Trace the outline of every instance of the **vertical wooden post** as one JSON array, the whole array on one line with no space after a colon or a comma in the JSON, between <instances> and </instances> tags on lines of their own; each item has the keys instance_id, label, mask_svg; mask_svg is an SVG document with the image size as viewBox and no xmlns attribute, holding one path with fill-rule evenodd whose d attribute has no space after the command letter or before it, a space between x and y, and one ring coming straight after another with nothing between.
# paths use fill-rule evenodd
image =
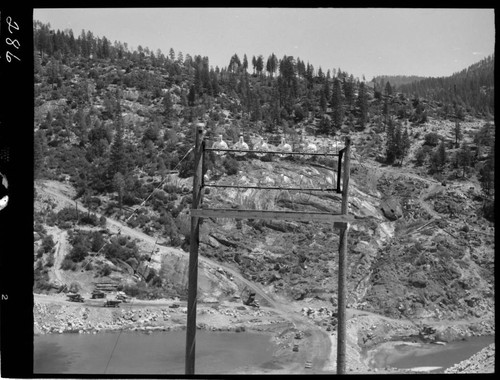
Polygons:
<instances>
[{"instance_id":1,"label":"vertical wooden post","mask_svg":"<svg viewBox=\"0 0 500 380\"><path fill-rule=\"evenodd\" d=\"M346 302L347 262L347 244L348 224L340 232L339 255L338 288L338 317L337 340L337 374L346 374ZM343 174L341 214L348 214L348 188L350 173L350 138L347 136L344 154L344 161Z\"/></svg>"},{"instance_id":2,"label":"vertical wooden post","mask_svg":"<svg viewBox=\"0 0 500 380\"><path fill-rule=\"evenodd\" d=\"M197 301L198 258L199 236L199 218L191 216L191 225L190 244L188 290L187 313L186 346L185 363L185 374L195 374L196 315ZM192 209L199 208L201 201L202 168L203 126L196 125L195 150L194 148L195 157L194 161L195 169L193 180L193 198Z\"/></svg>"}]
</instances>

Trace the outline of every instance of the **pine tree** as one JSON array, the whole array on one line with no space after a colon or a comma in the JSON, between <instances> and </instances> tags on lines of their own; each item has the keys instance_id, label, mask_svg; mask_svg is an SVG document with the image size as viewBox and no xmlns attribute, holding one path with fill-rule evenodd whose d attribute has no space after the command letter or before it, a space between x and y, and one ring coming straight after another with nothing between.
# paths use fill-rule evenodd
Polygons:
<instances>
[{"instance_id":1,"label":"pine tree","mask_svg":"<svg viewBox=\"0 0 500 380\"><path fill-rule=\"evenodd\" d=\"M343 124L344 114L342 96L341 91L341 85L339 79L334 79L332 94L331 98L331 102L333 110L333 124L336 128L340 128Z\"/></svg>"},{"instance_id":2,"label":"pine tree","mask_svg":"<svg viewBox=\"0 0 500 380\"><path fill-rule=\"evenodd\" d=\"M258 74L262 75L262 73L264 66L263 56L261 55L259 55L256 61L256 69L258 73Z\"/></svg>"},{"instance_id":3,"label":"pine tree","mask_svg":"<svg viewBox=\"0 0 500 380\"><path fill-rule=\"evenodd\" d=\"M402 141L402 150L401 165L402 165L404 157L406 157L409 151L411 145L409 135L408 130L406 127L404 131L403 130Z\"/></svg>"},{"instance_id":4,"label":"pine tree","mask_svg":"<svg viewBox=\"0 0 500 380\"><path fill-rule=\"evenodd\" d=\"M244 54L243 63L243 69L246 71L248 67L248 63L247 56L248 55Z\"/></svg>"},{"instance_id":5,"label":"pine tree","mask_svg":"<svg viewBox=\"0 0 500 380\"><path fill-rule=\"evenodd\" d=\"M386 162L390 164L391 164L395 161L397 154L397 143L395 137L395 127L392 119L389 119L387 124L386 133Z\"/></svg>"},{"instance_id":6,"label":"pine tree","mask_svg":"<svg viewBox=\"0 0 500 380\"><path fill-rule=\"evenodd\" d=\"M462 138L463 137L460 124L459 121L456 121L454 130L455 140L455 147L458 148L459 144L459 142Z\"/></svg>"},{"instance_id":7,"label":"pine tree","mask_svg":"<svg viewBox=\"0 0 500 380\"><path fill-rule=\"evenodd\" d=\"M343 82L343 87L345 99L348 106L352 106L354 101L354 84L352 78L352 74L351 77L347 78L344 77Z\"/></svg>"},{"instance_id":8,"label":"pine tree","mask_svg":"<svg viewBox=\"0 0 500 380\"><path fill-rule=\"evenodd\" d=\"M332 128L331 124L331 120L329 116L325 114L321 119L321 120L318 127L318 131L319 133L328 135L331 134L335 134L334 130Z\"/></svg>"},{"instance_id":9,"label":"pine tree","mask_svg":"<svg viewBox=\"0 0 500 380\"><path fill-rule=\"evenodd\" d=\"M443 139L438 147L438 149L439 165L441 169L445 166L447 159L447 155L444 141Z\"/></svg>"},{"instance_id":10,"label":"pine tree","mask_svg":"<svg viewBox=\"0 0 500 380\"><path fill-rule=\"evenodd\" d=\"M237 54L235 53L231 58L228 66L228 70L231 72L237 72L240 66L241 66L241 62Z\"/></svg>"},{"instance_id":11,"label":"pine tree","mask_svg":"<svg viewBox=\"0 0 500 380\"><path fill-rule=\"evenodd\" d=\"M124 177L121 172L117 172L113 177L113 188L118 194L118 200L119 208L122 209L123 203L123 198L125 187L125 182Z\"/></svg>"},{"instance_id":12,"label":"pine tree","mask_svg":"<svg viewBox=\"0 0 500 380\"><path fill-rule=\"evenodd\" d=\"M277 57L276 57L273 52L268 58L266 64L266 69L269 73L272 79L274 73L276 70L278 63Z\"/></svg>"},{"instance_id":13,"label":"pine tree","mask_svg":"<svg viewBox=\"0 0 500 380\"><path fill-rule=\"evenodd\" d=\"M400 160L400 165L401 161L403 154L402 155L403 149L403 137L402 128L400 123L397 123L394 130L393 145L394 156L396 160Z\"/></svg>"},{"instance_id":14,"label":"pine tree","mask_svg":"<svg viewBox=\"0 0 500 380\"><path fill-rule=\"evenodd\" d=\"M115 123L115 134L111 148L110 157L110 167L111 175L114 176L117 172L122 173L122 175L127 175L127 162L125 152L123 137L123 133L122 126L121 117L117 116Z\"/></svg>"},{"instance_id":15,"label":"pine tree","mask_svg":"<svg viewBox=\"0 0 500 380\"><path fill-rule=\"evenodd\" d=\"M171 96L169 92L166 92L164 96L163 101L164 110L163 112L166 118L169 119L173 114L173 103L171 99Z\"/></svg>"},{"instance_id":16,"label":"pine tree","mask_svg":"<svg viewBox=\"0 0 500 380\"><path fill-rule=\"evenodd\" d=\"M488 162L482 166L479 172L479 179L483 192L488 196L489 196L491 191L494 187L494 169L491 164L492 163Z\"/></svg>"},{"instance_id":17,"label":"pine tree","mask_svg":"<svg viewBox=\"0 0 500 380\"><path fill-rule=\"evenodd\" d=\"M324 91L321 91L320 100L320 107L323 112L326 112L327 108L327 100Z\"/></svg>"},{"instance_id":18,"label":"pine tree","mask_svg":"<svg viewBox=\"0 0 500 380\"><path fill-rule=\"evenodd\" d=\"M433 153L431 157L431 171L434 172L441 172L443 169L446 163L447 156L446 155L446 150L445 146L444 141L441 141L441 142L437 148Z\"/></svg>"},{"instance_id":19,"label":"pine tree","mask_svg":"<svg viewBox=\"0 0 500 380\"><path fill-rule=\"evenodd\" d=\"M463 169L462 176L462 178L464 178L466 173L467 168L471 166L472 162L472 155L469 147L467 143L465 142L463 143L462 144L461 148L456 154L456 159L457 165Z\"/></svg>"},{"instance_id":20,"label":"pine tree","mask_svg":"<svg viewBox=\"0 0 500 380\"><path fill-rule=\"evenodd\" d=\"M388 124L388 120L390 111L390 107L387 98L384 99L383 109L383 113L384 119L386 124Z\"/></svg>"},{"instance_id":21,"label":"pine tree","mask_svg":"<svg viewBox=\"0 0 500 380\"><path fill-rule=\"evenodd\" d=\"M189 93L187 98L188 102L188 105L191 107L193 107L195 102L196 96L195 86L193 84L190 88Z\"/></svg>"},{"instance_id":22,"label":"pine tree","mask_svg":"<svg viewBox=\"0 0 500 380\"><path fill-rule=\"evenodd\" d=\"M360 118L361 126L364 127L368 117L368 104L367 93L366 88L364 82L361 82L359 86L358 95L358 106L360 110Z\"/></svg>"},{"instance_id":23,"label":"pine tree","mask_svg":"<svg viewBox=\"0 0 500 380\"><path fill-rule=\"evenodd\" d=\"M389 96L393 94L393 90L389 82L390 81L387 81L385 87L385 94Z\"/></svg>"},{"instance_id":24,"label":"pine tree","mask_svg":"<svg viewBox=\"0 0 500 380\"><path fill-rule=\"evenodd\" d=\"M324 95L327 102L327 103L330 102L331 98L329 82L328 80L325 80L323 85L322 92Z\"/></svg>"},{"instance_id":25,"label":"pine tree","mask_svg":"<svg viewBox=\"0 0 500 380\"><path fill-rule=\"evenodd\" d=\"M47 143L46 139L45 134L42 130L38 130L34 136L34 177L37 178L40 176L43 171L47 148Z\"/></svg>"},{"instance_id":26,"label":"pine tree","mask_svg":"<svg viewBox=\"0 0 500 380\"><path fill-rule=\"evenodd\" d=\"M219 83L217 75L217 73L212 69L210 72L211 84L213 95L213 96L217 96L219 94L220 90Z\"/></svg>"}]
</instances>

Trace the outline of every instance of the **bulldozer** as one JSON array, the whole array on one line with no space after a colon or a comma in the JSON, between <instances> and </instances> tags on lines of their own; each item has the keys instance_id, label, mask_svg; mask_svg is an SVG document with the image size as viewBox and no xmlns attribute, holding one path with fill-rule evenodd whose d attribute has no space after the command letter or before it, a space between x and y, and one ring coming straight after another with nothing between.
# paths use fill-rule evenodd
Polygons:
<instances>
[{"instance_id":1,"label":"bulldozer","mask_svg":"<svg viewBox=\"0 0 500 380\"><path fill-rule=\"evenodd\" d=\"M433 341L436 339L435 335L437 331L434 327L428 325L423 323L417 323L410 318L400 309L398 309L401 315L409 321L417 328L418 328L418 334L419 338L426 342Z\"/></svg>"},{"instance_id":2,"label":"bulldozer","mask_svg":"<svg viewBox=\"0 0 500 380\"><path fill-rule=\"evenodd\" d=\"M252 290L248 290L245 288L242 293L241 298L243 300L243 304L247 306L255 307L259 308L260 306L258 302L255 298L256 294L256 292Z\"/></svg>"},{"instance_id":3,"label":"bulldozer","mask_svg":"<svg viewBox=\"0 0 500 380\"><path fill-rule=\"evenodd\" d=\"M70 293L66 296L68 296L68 301L73 302L84 302L84 298L78 293Z\"/></svg>"},{"instance_id":4,"label":"bulldozer","mask_svg":"<svg viewBox=\"0 0 500 380\"><path fill-rule=\"evenodd\" d=\"M103 291L96 289L92 292L91 297L92 299L101 298L106 298L106 294Z\"/></svg>"}]
</instances>

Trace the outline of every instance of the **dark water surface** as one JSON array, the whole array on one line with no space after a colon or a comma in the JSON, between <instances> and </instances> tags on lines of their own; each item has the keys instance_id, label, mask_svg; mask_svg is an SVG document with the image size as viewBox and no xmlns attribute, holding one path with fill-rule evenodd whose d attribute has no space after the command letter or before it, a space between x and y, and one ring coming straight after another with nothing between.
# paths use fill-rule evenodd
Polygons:
<instances>
[{"instance_id":1,"label":"dark water surface","mask_svg":"<svg viewBox=\"0 0 500 380\"><path fill-rule=\"evenodd\" d=\"M388 366L398 368L433 367L442 367L435 372L441 372L457 363L470 357L490 344L495 342L495 336L485 336L483 337L471 337L464 341L449 342L445 345L429 344L422 344L418 346L404 345L398 345L394 347L395 350L390 351L383 349L376 352L374 356L374 367L381 368Z\"/></svg>"},{"instance_id":2,"label":"dark water surface","mask_svg":"<svg viewBox=\"0 0 500 380\"><path fill-rule=\"evenodd\" d=\"M135 332L88 334L53 334L34 337L34 373L108 374L185 374L185 353L186 331L174 331L172 332L156 332L149 334ZM215 374L230 373L241 366L258 366L272 360L274 346L269 335L255 333L213 332L198 330L196 334L196 347L195 374Z\"/></svg>"}]
</instances>

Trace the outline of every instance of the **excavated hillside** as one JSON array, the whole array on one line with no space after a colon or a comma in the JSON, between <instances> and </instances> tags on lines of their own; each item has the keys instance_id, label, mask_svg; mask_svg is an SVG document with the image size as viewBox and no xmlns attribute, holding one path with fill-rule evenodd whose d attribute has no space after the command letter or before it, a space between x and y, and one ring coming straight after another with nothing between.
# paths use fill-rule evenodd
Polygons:
<instances>
[{"instance_id":1,"label":"excavated hillside","mask_svg":"<svg viewBox=\"0 0 500 380\"><path fill-rule=\"evenodd\" d=\"M483 219L475 218L468 219L467 210L471 215L479 207L472 191L464 192L464 186L445 186L417 176L408 179L382 170L374 180L373 169L366 166L355 165L350 186L350 212L357 218L349 233L349 305L396 318L437 318L458 319L473 316L492 316L494 311L493 292L493 226ZM330 225L314 222L266 221L222 219L204 220L201 231L201 253L205 256L238 266L246 277L265 286L269 291L279 293L296 300L313 297L336 302L338 234ZM208 190L203 203L206 207L271 209L340 212L340 196L334 192L305 192L282 190L226 189L216 188ZM336 182L335 173L325 168L286 161L265 162L250 160L241 162L239 175L224 177L216 183L230 185L270 185L324 187ZM439 202L458 201L461 215L449 213ZM398 209L388 216L384 209L388 205Z\"/></svg>"},{"instance_id":2,"label":"excavated hillside","mask_svg":"<svg viewBox=\"0 0 500 380\"><path fill-rule=\"evenodd\" d=\"M492 317L494 308L494 224L477 214L481 204L477 183L471 180L455 181L446 185L412 169L382 166L369 158L362 158L360 152L369 157L363 143L366 133L353 134L353 157L348 211L357 218L349 230L348 250L349 254L348 290L350 306L396 318L437 318L458 319L470 317ZM200 236L200 254L236 271L246 279L262 287L270 294L278 294L293 300L316 298L336 303L338 232L326 223L267 220L239 220L218 218L203 220ZM284 190L268 190L206 187L203 205L207 207L334 212L340 212L341 195L329 190L336 185L336 160L315 162L310 157L305 159L278 157L269 160L250 156L237 158L237 173L230 175L216 171L222 162L215 160L205 179L207 184L280 187ZM163 285L176 295L185 295L187 284L187 255L180 250L167 247L172 244L166 235L147 233L147 227L119 227L139 242L141 259L136 269L99 257L94 264L109 265L119 280L132 286L139 278L131 276L139 270L145 279L152 268L160 277ZM205 268L201 265L200 291L201 297L222 298L236 294L247 285L234 283L234 276L217 270ZM186 238L183 248L188 251L189 227L190 178L181 179L174 173L163 182L163 189L171 187L187 189L175 202L181 209L175 220L178 229ZM118 231L118 221L124 225L132 209L107 225L114 228L110 236ZM66 205L71 207L75 191L66 191ZM319 188L323 191L286 190L287 187ZM106 213L107 197L94 211ZM149 206L137 209L141 215L152 215ZM92 276L84 278L66 277L70 280L89 282ZM160 178L151 178L153 187L160 184ZM62 230L50 231L58 240ZM55 182L46 182L44 187L57 186ZM168 190L156 189L167 198ZM329 141L316 138L316 145ZM57 256L57 264L62 263L62 257ZM52 211L61 211L62 205ZM70 248L58 255L67 254Z\"/></svg>"}]
</instances>

